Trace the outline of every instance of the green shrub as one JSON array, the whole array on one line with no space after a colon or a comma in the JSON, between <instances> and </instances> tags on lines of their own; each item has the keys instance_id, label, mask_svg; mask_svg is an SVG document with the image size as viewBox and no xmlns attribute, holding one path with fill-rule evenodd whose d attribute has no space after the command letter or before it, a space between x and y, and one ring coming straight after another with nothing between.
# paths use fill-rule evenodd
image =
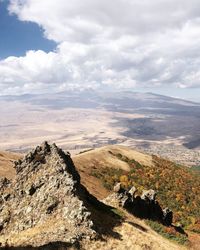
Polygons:
<instances>
[{"instance_id":1,"label":"green shrub","mask_svg":"<svg viewBox=\"0 0 200 250\"><path fill-rule=\"evenodd\" d=\"M164 237L170 240L176 241L177 243L182 244L184 245L189 243L187 236L184 234L179 233L173 226L171 227L167 227L155 221L147 220L146 219L146 223L155 231Z\"/></svg>"}]
</instances>

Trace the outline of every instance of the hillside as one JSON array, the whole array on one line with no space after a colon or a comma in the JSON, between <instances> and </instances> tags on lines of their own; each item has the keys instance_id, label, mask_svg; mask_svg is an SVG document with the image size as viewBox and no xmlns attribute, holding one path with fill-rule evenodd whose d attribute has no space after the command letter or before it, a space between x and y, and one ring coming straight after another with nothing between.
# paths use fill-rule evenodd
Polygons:
<instances>
[{"instance_id":1,"label":"hillside","mask_svg":"<svg viewBox=\"0 0 200 250\"><path fill-rule=\"evenodd\" d=\"M69 154L66 154L54 144L44 143L33 150L29 153L21 160L15 162L16 177L11 182L4 178L1 178L0 186L1 198L0 202L1 206L0 217L0 241L1 247L8 249L12 247L27 249L51 249L90 249L116 249L120 250L135 247L138 249L163 249L161 250L175 249L179 250L184 248L173 243L161 237L142 221L129 214L124 210L109 206L99 201L87 191L87 190L80 182L80 177L71 159Z\"/></svg>"},{"instance_id":2,"label":"hillside","mask_svg":"<svg viewBox=\"0 0 200 250\"><path fill-rule=\"evenodd\" d=\"M10 152L0 151L0 176L6 177L6 178L10 179L14 177L15 175L15 171L13 167L13 163L16 159L17 160L23 156L20 154L12 153Z\"/></svg>"},{"instance_id":3,"label":"hillside","mask_svg":"<svg viewBox=\"0 0 200 250\"><path fill-rule=\"evenodd\" d=\"M108 196L112 189L115 183L120 181L126 189L134 185L138 190L139 195L143 189L155 189L158 195L158 200L163 207L168 207L174 211L174 224L182 224L188 230L195 232L199 232L199 212L200 202L198 192L200 185L200 181L195 172L174 163L157 157L144 154L123 146L114 145L116 146L108 146L87 151L73 157L74 164L78 170L81 177L81 182L88 190L94 196L101 200ZM111 237L106 238L106 244L98 240L94 245L87 242L89 249L94 249L98 246L102 249L107 249L106 246L114 246L115 249L126 249L132 244L138 244L138 249L146 249L144 246L149 247L154 247L149 249L181 249L182 247L173 244L163 238L151 229L147 224L136 218L127 214L125 217L125 221L115 227L115 229L123 238L122 242ZM1 176L3 176L11 170L11 177L13 177L15 172L11 166L12 161L21 155L0 153L4 159L0 163ZM199 236L193 234L191 238L195 246ZM157 231L158 225L149 224ZM173 230L168 232L171 235L176 234ZM7 167L2 168L5 162L7 162ZM144 240L141 244L142 239Z\"/></svg>"},{"instance_id":4,"label":"hillside","mask_svg":"<svg viewBox=\"0 0 200 250\"><path fill-rule=\"evenodd\" d=\"M89 192L99 199L102 199L106 197L112 189L115 183L119 181L123 182L126 187L133 185L137 187L139 191L144 188L148 189L151 188L157 191L159 200L163 205L168 207L175 211L175 222L179 222L186 226L195 227L194 231L199 231L200 227L198 219L200 215L199 209L200 205L200 199L198 192L200 186L200 182L198 173L182 166L161 158L144 154L124 146L114 145L91 150L90 150L74 156L73 159L75 165L80 173L82 184L88 188ZM12 167L12 161L22 156L19 154L3 153L2 151L0 161L0 171L1 176L13 178L15 171Z\"/></svg>"},{"instance_id":5,"label":"hillside","mask_svg":"<svg viewBox=\"0 0 200 250\"><path fill-rule=\"evenodd\" d=\"M113 169L121 169L125 171L130 171L130 167L128 163L120 160L113 154L122 154L127 157L138 159L136 160L142 163L140 164L152 165L152 157L139 152L133 150L127 147L116 145L106 146L98 149L90 150L80 154L73 157L73 160L79 171L82 178L83 185L86 185L90 192L98 198L102 199L106 197L108 193L108 191L102 184L99 180L100 179L90 174L98 170L102 170L107 167Z\"/></svg>"},{"instance_id":6,"label":"hillside","mask_svg":"<svg viewBox=\"0 0 200 250\"><path fill-rule=\"evenodd\" d=\"M142 189L154 189L158 194L158 198L161 204L168 207L174 211L174 222L183 224L185 226L197 232L200 232L200 223L199 219L200 215L200 198L198 194L199 192L200 182L199 175L194 171L185 167L153 155L153 156L146 155L122 146L109 146L87 152L74 157L74 161L80 172L83 176L87 175L87 179L92 176L94 187L88 190L97 196L101 193L95 182L101 180L101 190L111 190L116 182L122 182L126 188L133 185L138 188L138 193L140 193ZM103 198L102 195L98 198Z\"/></svg>"}]
</instances>

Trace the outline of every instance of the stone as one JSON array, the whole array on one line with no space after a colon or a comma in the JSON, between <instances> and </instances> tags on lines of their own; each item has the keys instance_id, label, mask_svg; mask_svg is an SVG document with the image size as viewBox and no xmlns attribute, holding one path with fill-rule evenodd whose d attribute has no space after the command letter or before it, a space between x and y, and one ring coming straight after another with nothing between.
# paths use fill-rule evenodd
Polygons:
<instances>
[{"instance_id":1,"label":"stone","mask_svg":"<svg viewBox=\"0 0 200 250\"><path fill-rule=\"evenodd\" d=\"M3 177L3 179L1 176L0 181L0 188L1 190L6 187L10 184L10 182L7 178Z\"/></svg>"},{"instance_id":2,"label":"stone","mask_svg":"<svg viewBox=\"0 0 200 250\"><path fill-rule=\"evenodd\" d=\"M142 194L141 199L145 200L154 201L155 201L156 197L156 192L152 189L148 190L144 190Z\"/></svg>"},{"instance_id":3,"label":"stone","mask_svg":"<svg viewBox=\"0 0 200 250\"><path fill-rule=\"evenodd\" d=\"M152 189L148 190L144 190L141 196L135 196L136 191L137 191L135 187L134 186L129 190L127 190L121 189L121 185L119 182L114 188L114 192L107 197L104 201L107 204L113 206L123 207L125 209L129 212L140 218L155 220L160 222L168 226L172 224L173 215L172 211L171 211L167 208L163 210L162 209L160 205L156 199L156 192Z\"/></svg>"},{"instance_id":4,"label":"stone","mask_svg":"<svg viewBox=\"0 0 200 250\"><path fill-rule=\"evenodd\" d=\"M30 152L21 160L15 162L15 167L17 174L15 179L10 183L6 178L0 180L0 206L0 243L2 247L8 246L13 247L26 246L39 247L54 242L61 242L70 244L84 238L96 237L97 233L94 229L94 223L91 218L92 218L90 209L93 205L88 202L93 199L86 189L80 182L80 176L75 167L69 153L66 154L54 144L50 145L46 141L42 145L38 146Z\"/></svg>"},{"instance_id":5,"label":"stone","mask_svg":"<svg viewBox=\"0 0 200 250\"><path fill-rule=\"evenodd\" d=\"M11 217L10 211L6 208L1 212L0 221L0 230L1 232L9 221L10 221Z\"/></svg>"},{"instance_id":6,"label":"stone","mask_svg":"<svg viewBox=\"0 0 200 250\"><path fill-rule=\"evenodd\" d=\"M121 188L121 183L117 183L114 187L113 190L115 193L119 193L121 191L122 187Z\"/></svg>"},{"instance_id":7,"label":"stone","mask_svg":"<svg viewBox=\"0 0 200 250\"><path fill-rule=\"evenodd\" d=\"M169 208L165 208L164 210L163 208L163 223L168 226L172 224L173 218L173 213Z\"/></svg>"},{"instance_id":8,"label":"stone","mask_svg":"<svg viewBox=\"0 0 200 250\"><path fill-rule=\"evenodd\" d=\"M132 197L134 197L136 193L137 189L133 186L128 192L131 196Z\"/></svg>"}]
</instances>

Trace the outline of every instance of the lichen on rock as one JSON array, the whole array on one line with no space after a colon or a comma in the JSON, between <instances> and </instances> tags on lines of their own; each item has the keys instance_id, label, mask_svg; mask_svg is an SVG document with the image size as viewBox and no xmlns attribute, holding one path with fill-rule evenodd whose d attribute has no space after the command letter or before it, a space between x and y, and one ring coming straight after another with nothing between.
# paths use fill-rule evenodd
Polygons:
<instances>
[{"instance_id":1,"label":"lichen on rock","mask_svg":"<svg viewBox=\"0 0 200 250\"><path fill-rule=\"evenodd\" d=\"M0 242L2 247L7 246L41 246L53 242L63 242L71 244L85 237L95 237L96 233L93 226L93 222L91 218L91 213L88 207L88 196L90 195L84 187L80 183L80 177L74 165L69 153L66 154L54 144L51 145L45 142L40 146L38 146L24 157L24 159L15 162L16 177L11 183L6 179L0 181Z\"/></svg>"}]
</instances>

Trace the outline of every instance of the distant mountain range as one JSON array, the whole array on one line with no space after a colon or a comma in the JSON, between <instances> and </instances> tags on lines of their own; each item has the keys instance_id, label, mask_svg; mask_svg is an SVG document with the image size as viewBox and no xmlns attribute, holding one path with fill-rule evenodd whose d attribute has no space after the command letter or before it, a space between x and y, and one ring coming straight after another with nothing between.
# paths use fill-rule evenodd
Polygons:
<instances>
[{"instance_id":1,"label":"distant mountain range","mask_svg":"<svg viewBox=\"0 0 200 250\"><path fill-rule=\"evenodd\" d=\"M82 91L69 91L50 94L34 94L12 95L0 96L0 100L9 101L21 101L27 103L31 103L37 105L42 105L48 107L57 108L76 107L89 108L93 108L101 106L107 107L109 105L120 108L125 109L129 108L133 109L142 108L153 108L160 109L158 108L169 109L181 109L182 106L187 107L195 106L200 107L200 103L194 102L187 100L166 96L148 92L146 93L127 91L121 91L107 92L91 90L84 90ZM161 106L157 107L159 103Z\"/></svg>"}]
</instances>

